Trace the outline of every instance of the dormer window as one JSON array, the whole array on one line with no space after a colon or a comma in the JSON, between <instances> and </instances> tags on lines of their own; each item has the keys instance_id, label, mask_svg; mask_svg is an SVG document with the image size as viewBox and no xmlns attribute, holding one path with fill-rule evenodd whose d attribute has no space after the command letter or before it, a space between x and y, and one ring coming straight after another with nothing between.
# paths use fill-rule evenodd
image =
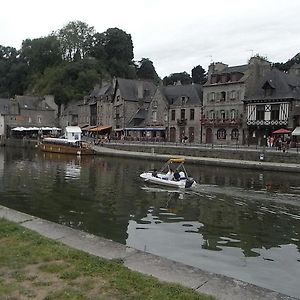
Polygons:
<instances>
[{"instance_id":1,"label":"dormer window","mask_svg":"<svg viewBox=\"0 0 300 300\"><path fill-rule=\"evenodd\" d=\"M273 84L272 80L270 80L266 82L263 87L264 91L264 95L265 97L272 96L274 92L275 88L275 86Z\"/></svg>"},{"instance_id":2,"label":"dormer window","mask_svg":"<svg viewBox=\"0 0 300 300\"><path fill-rule=\"evenodd\" d=\"M269 86L267 87L266 87L264 91L265 93L265 97L270 96L274 95L273 94L273 88Z\"/></svg>"},{"instance_id":3,"label":"dormer window","mask_svg":"<svg viewBox=\"0 0 300 300\"><path fill-rule=\"evenodd\" d=\"M155 108L159 107L158 106L158 101L156 100L155 99L152 103L152 107Z\"/></svg>"},{"instance_id":4,"label":"dormer window","mask_svg":"<svg viewBox=\"0 0 300 300\"><path fill-rule=\"evenodd\" d=\"M186 104L188 97L184 96L182 96L181 99L181 104L184 105Z\"/></svg>"}]
</instances>

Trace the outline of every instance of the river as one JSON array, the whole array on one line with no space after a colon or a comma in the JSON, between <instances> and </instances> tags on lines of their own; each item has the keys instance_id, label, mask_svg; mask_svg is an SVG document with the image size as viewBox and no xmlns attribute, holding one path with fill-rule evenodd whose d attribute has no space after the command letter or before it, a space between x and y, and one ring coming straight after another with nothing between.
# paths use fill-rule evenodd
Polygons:
<instances>
[{"instance_id":1,"label":"river","mask_svg":"<svg viewBox=\"0 0 300 300\"><path fill-rule=\"evenodd\" d=\"M41 153L24 149L0 148L0 204L39 217L75 228L125 244L129 246L209 271L229 276L292 296L300 298L299 280L300 276L300 175L281 172L262 172L232 168L186 165L187 169L199 184L196 188L186 191L180 191L144 185L139 178L139 174L146 169L161 167L158 162L120 158L96 157L76 157Z\"/></svg>"}]
</instances>

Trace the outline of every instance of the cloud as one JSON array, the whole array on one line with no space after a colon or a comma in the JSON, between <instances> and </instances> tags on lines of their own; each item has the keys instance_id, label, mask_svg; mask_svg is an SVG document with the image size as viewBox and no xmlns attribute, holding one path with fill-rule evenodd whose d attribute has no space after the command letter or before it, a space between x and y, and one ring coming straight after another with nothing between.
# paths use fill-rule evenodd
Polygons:
<instances>
[{"instance_id":1,"label":"cloud","mask_svg":"<svg viewBox=\"0 0 300 300\"><path fill-rule=\"evenodd\" d=\"M159 75L163 77L171 73L185 71L190 72L193 67L199 64L206 69L212 61L222 61L230 65L246 64L252 52L266 56L272 61L286 61L300 51L299 46L299 40L300 24L298 20L298 16L300 9L300 0L263 0L242 1L234 0L219 0L209 1L188 0L184 2L177 0L138 0L101 2L96 0L87 0L83 3L77 0L71 2L57 0L47 1L29 0L25 1L15 0L1 4L2 16L0 20L0 44L20 48L22 40L29 38L35 38L45 36L54 30L60 29L70 21L80 20L95 28L97 32L102 32L111 27L119 27L132 35L136 60L146 57L151 59Z\"/></svg>"}]
</instances>

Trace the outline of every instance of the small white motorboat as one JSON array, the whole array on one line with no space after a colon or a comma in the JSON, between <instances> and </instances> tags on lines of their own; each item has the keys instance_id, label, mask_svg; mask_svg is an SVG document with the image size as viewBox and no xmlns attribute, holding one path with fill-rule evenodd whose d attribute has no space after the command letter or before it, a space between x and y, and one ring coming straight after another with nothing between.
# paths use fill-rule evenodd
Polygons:
<instances>
[{"instance_id":1,"label":"small white motorboat","mask_svg":"<svg viewBox=\"0 0 300 300\"><path fill-rule=\"evenodd\" d=\"M162 170L158 171L156 169L142 173L140 176L145 182L162 185L171 187L180 188L188 188L192 187L196 185L196 183L194 179L188 176L187 172L184 166L185 158L170 158L167 162L161 169Z\"/></svg>"}]
</instances>

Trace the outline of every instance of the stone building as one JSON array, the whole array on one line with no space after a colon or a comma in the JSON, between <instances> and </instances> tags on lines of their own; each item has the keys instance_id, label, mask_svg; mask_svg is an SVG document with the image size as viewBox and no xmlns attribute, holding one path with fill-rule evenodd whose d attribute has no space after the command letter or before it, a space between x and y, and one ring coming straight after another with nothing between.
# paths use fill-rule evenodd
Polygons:
<instances>
[{"instance_id":1,"label":"stone building","mask_svg":"<svg viewBox=\"0 0 300 300\"><path fill-rule=\"evenodd\" d=\"M166 86L161 88L161 93L165 98L169 105L168 128L168 140L172 142L201 142L201 128L200 123L202 107L202 86L197 84L184 85L178 84L180 85Z\"/></svg>"},{"instance_id":2,"label":"stone building","mask_svg":"<svg viewBox=\"0 0 300 300\"><path fill-rule=\"evenodd\" d=\"M146 115L145 111L148 108L157 87L152 82L143 80L134 80L130 79L116 78L113 83L113 109L112 113L113 121L112 126L115 133L116 137L122 136L136 138L142 137L145 133L145 129L138 125L145 121Z\"/></svg>"},{"instance_id":3,"label":"stone building","mask_svg":"<svg viewBox=\"0 0 300 300\"><path fill-rule=\"evenodd\" d=\"M245 143L248 137L247 128L244 121L244 104L243 100L253 93L253 90L259 80L266 72L270 70L270 63L258 57L254 57L250 59L248 64L230 67L222 63L214 63L209 66L207 82L203 85L203 114L201 119L202 133L202 142L212 144L237 144Z\"/></svg>"},{"instance_id":4,"label":"stone building","mask_svg":"<svg viewBox=\"0 0 300 300\"><path fill-rule=\"evenodd\" d=\"M35 127L39 128L44 127L58 127L58 106L55 104L53 96L49 95L43 97L37 96L20 96L16 95L14 99L10 99L7 103L8 107L8 113L4 115L4 136L11 136L11 130L16 127Z\"/></svg>"}]
</instances>

